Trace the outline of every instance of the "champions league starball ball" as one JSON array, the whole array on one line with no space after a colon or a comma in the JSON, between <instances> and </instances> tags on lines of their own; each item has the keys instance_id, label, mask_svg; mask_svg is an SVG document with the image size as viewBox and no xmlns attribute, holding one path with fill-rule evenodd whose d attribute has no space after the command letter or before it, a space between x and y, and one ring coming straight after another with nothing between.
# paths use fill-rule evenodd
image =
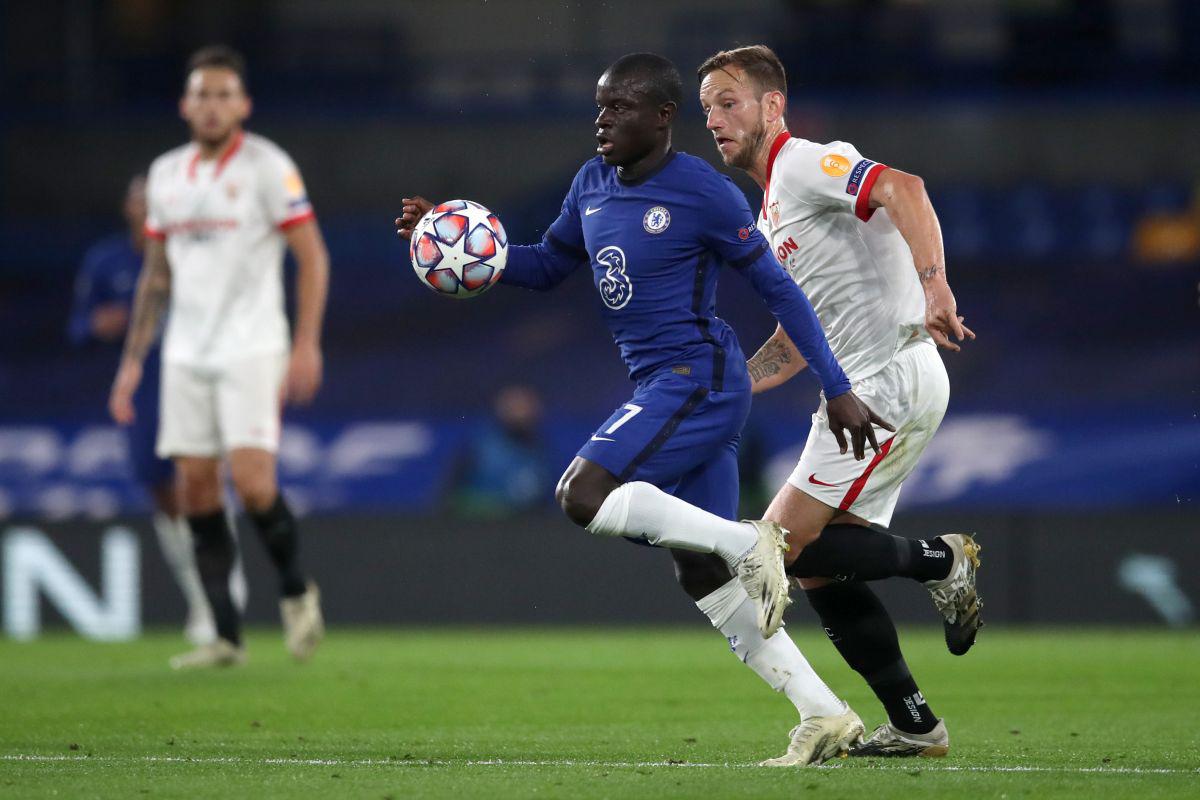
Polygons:
<instances>
[{"instance_id":1,"label":"champions league starball ball","mask_svg":"<svg viewBox=\"0 0 1200 800\"><path fill-rule=\"evenodd\" d=\"M504 229L498 218L482 205L468 200L451 200L434 207L419 220L411 237L410 256L413 268L421 282L438 294L459 299L475 296L487 290L500 278L506 263L508 239Z\"/></svg>"}]
</instances>

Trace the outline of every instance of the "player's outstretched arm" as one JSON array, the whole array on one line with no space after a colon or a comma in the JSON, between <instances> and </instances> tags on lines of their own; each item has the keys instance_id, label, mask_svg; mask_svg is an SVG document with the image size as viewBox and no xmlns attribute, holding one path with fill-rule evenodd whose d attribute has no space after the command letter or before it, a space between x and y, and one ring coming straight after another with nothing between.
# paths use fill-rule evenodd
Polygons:
<instances>
[{"instance_id":1,"label":"player's outstretched arm","mask_svg":"<svg viewBox=\"0 0 1200 800\"><path fill-rule=\"evenodd\" d=\"M169 302L171 286L171 275L166 253L165 240L147 236L143 264L139 277L132 315L119 368L109 397L109 412L118 424L126 425L134 422L133 396L141 381L144 359L157 338L161 322Z\"/></svg>"},{"instance_id":2,"label":"player's outstretched arm","mask_svg":"<svg viewBox=\"0 0 1200 800\"><path fill-rule=\"evenodd\" d=\"M542 291L553 288L578 267L588 261L587 253L582 247L582 235L576 215L574 220L565 203L563 213L537 245L510 245L500 283ZM420 196L402 199L402 215L395 220L398 235L410 241L416 225L425 214L434 207L433 203ZM572 246L566 242L577 238L580 246Z\"/></svg>"},{"instance_id":3,"label":"player's outstretched arm","mask_svg":"<svg viewBox=\"0 0 1200 800\"><path fill-rule=\"evenodd\" d=\"M926 298L926 328L939 346L954 351L962 349L951 337L960 342L975 338L975 334L963 324L964 317L958 315L955 298L947 282L943 242L939 223L921 177L886 167L874 183L869 199L872 207L885 207L891 220L909 246Z\"/></svg>"},{"instance_id":4,"label":"player's outstretched arm","mask_svg":"<svg viewBox=\"0 0 1200 800\"><path fill-rule=\"evenodd\" d=\"M284 401L302 404L310 402L321 385L323 373L323 359L320 345L323 320L327 300L329 276L329 256L319 228L314 219L287 228L285 234L288 246L297 261L296 286L296 318L291 355L284 387Z\"/></svg>"},{"instance_id":5,"label":"player's outstretched arm","mask_svg":"<svg viewBox=\"0 0 1200 800\"><path fill-rule=\"evenodd\" d=\"M746 363L752 384L752 393L756 394L776 387L788 381L806 367L807 363L781 326L777 325L775 332Z\"/></svg>"}]
</instances>

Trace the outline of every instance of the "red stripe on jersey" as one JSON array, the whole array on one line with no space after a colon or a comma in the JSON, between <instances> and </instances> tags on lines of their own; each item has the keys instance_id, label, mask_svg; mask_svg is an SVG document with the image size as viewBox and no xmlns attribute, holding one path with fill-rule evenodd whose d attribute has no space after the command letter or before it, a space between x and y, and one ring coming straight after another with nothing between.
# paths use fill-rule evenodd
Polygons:
<instances>
[{"instance_id":1,"label":"red stripe on jersey","mask_svg":"<svg viewBox=\"0 0 1200 800\"><path fill-rule=\"evenodd\" d=\"M889 452L895 437L891 437L880 446L880 452L875 455L862 474L853 483L839 505L839 510L848 511L862 491L866 483L873 471Z\"/></svg>"},{"instance_id":2,"label":"red stripe on jersey","mask_svg":"<svg viewBox=\"0 0 1200 800\"><path fill-rule=\"evenodd\" d=\"M244 140L244 131L239 130L223 155L218 159L213 177L219 177L223 169L236 154L240 150Z\"/></svg>"},{"instance_id":3,"label":"red stripe on jersey","mask_svg":"<svg viewBox=\"0 0 1200 800\"><path fill-rule=\"evenodd\" d=\"M214 178L219 177L222 170L240 149L244 140L244 131L239 130L225 150L218 158L215 169ZM189 161L187 168L187 176L190 181L195 181L198 163L201 159L202 151L197 147L196 152Z\"/></svg>"},{"instance_id":4,"label":"red stripe on jersey","mask_svg":"<svg viewBox=\"0 0 1200 800\"><path fill-rule=\"evenodd\" d=\"M877 163L869 169L867 174L863 179L855 204L854 214L864 222L869 221L875 210L870 205L870 195L874 184L882 172L889 168L885 165Z\"/></svg>"},{"instance_id":5,"label":"red stripe on jersey","mask_svg":"<svg viewBox=\"0 0 1200 800\"><path fill-rule=\"evenodd\" d=\"M773 142L769 151L764 184L764 192L762 204L763 216L769 220L767 213L771 176L773 169L773 165L777 157L779 152L787 141L791 139L790 134L786 129L778 134Z\"/></svg>"},{"instance_id":6,"label":"red stripe on jersey","mask_svg":"<svg viewBox=\"0 0 1200 800\"><path fill-rule=\"evenodd\" d=\"M296 216L286 219L278 224L278 228L282 231L287 230L295 226L311 220L315 220L315 211L309 210Z\"/></svg>"},{"instance_id":7,"label":"red stripe on jersey","mask_svg":"<svg viewBox=\"0 0 1200 800\"><path fill-rule=\"evenodd\" d=\"M144 235L149 238L161 241L165 240L166 236L165 232L154 228L147 224L143 228Z\"/></svg>"}]
</instances>

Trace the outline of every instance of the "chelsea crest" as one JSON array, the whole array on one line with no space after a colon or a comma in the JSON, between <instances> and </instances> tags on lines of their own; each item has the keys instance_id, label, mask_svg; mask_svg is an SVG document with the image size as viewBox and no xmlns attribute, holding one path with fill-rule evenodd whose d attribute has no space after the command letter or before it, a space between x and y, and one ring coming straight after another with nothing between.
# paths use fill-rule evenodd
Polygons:
<instances>
[{"instance_id":1,"label":"chelsea crest","mask_svg":"<svg viewBox=\"0 0 1200 800\"><path fill-rule=\"evenodd\" d=\"M659 206L655 206L648 210L643 218L643 226L646 231L651 234L659 234L666 230L670 223L671 219L670 213L665 207Z\"/></svg>"}]
</instances>

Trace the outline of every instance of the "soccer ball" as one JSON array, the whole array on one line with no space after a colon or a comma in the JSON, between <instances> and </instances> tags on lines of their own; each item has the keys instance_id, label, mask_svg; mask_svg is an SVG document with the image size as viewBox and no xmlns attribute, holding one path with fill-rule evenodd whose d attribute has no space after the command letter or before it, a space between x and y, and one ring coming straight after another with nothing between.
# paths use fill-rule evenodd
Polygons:
<instances>
[{"instance_id":1,"label":"soccer ball","mask_svg":"<svg viewBox=\"0 0 1200 800\"><path fill-rule=\"evenodd\" d=\"M506 264L508 242L506 233L498 218L482 205L469 200L451 200L434 207L419 220L411 237L410 256L413 268L421 282L437 293L458 299L475 296L487 290L500 278Z\"/></svg>"}]
</instances>

